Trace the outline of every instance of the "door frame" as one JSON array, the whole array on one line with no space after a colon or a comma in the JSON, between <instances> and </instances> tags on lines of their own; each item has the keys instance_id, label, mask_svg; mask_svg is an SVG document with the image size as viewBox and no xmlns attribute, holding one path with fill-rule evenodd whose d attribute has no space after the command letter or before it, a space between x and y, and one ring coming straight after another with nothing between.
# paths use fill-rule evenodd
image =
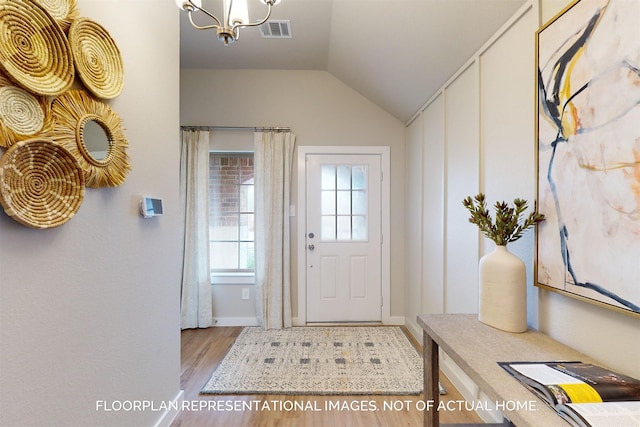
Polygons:
<instances>
[{"instance_id":1,"label":"door frame","mask_svg":"<svg viewBox=\"0 0 640 427\"><path fill-rule=\"evenodd\" d=\"M332 154L339 155L380 155L382 176L381 189L381 231L382 235L381 252L381 276L382 296L381 319L383 324L390 324L390 286L391 282L390 261L390 195L390 183L391 179L390 168L390 146L297 146L297 236L297 269L298 315L293 320L293 325L302 326L306 325L306 302L307 291L306 268L306 161L307 155L321 154L328 155Z\"/></svg>"}]
</instances>

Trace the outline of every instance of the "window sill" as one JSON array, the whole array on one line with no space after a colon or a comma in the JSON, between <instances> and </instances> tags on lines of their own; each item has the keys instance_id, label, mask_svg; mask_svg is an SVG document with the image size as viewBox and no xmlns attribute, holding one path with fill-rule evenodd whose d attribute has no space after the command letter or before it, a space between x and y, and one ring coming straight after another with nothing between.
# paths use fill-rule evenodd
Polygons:
<instances>
[{"instance_id":1,"label":"window sill","mask_svg":"<svg viewBox=\"0 0 640 427\"><path fill-rule=\"evenodd\" d=\"M253 285L255 282L255 274L252 272L248 272L246 273L219 273L211 274L211 285Z\"/></svg>"}]
</instances>

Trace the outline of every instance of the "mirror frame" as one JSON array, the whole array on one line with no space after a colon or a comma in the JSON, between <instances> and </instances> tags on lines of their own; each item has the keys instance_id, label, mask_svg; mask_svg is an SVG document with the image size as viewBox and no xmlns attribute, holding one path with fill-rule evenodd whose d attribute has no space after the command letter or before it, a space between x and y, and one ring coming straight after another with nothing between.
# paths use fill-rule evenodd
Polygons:
<instances>
[{"instance_id":1,"label":"mirror frame","mask_svg":"<svg viewBox=\"0 0 640 427\"><path fill-rule=\"evenodd\" d=\"M113 134L102 118L94 114L87 114L78 121L76 132L76 139L80 151L86 160L96 166L103 167L109 163L113 153L114 142L114 138ZM85 141L85 126L91 121L95 122L103 131L106 137L107 143L106 156L101 159L94 157L87 145Z\"/></svg>"},{"instance_id":2,"label":"mirror frame","mask_svg":"<svg viewBox=\"0 0 640 427\"><path fill-rule=\"evenodd\" d=\"M118 186L124 182L128 173L131 169L127 152L128 142L124 135L122 127L122 120L107 104L93 97L82 90L71 90L53 100L52 108L55 124L51 139L67 148L78 160L85 175L86 186L94 188ZM95 121L102 127L110 143L107 155L104 159L96 159L90 153L84 141L84 126L89 119Z\"/></svg>"}]
</instances>

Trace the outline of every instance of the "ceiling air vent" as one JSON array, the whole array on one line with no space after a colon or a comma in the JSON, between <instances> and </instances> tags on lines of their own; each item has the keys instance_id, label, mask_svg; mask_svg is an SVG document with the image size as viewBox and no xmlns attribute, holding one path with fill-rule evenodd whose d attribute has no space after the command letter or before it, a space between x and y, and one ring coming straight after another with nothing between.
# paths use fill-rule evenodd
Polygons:
<instances>
[{"instance_id":1,"label":"ceiling air vent","mask_svg":"<svg viewBox=\"0 0 640 427\"><path fill-rule=\"evenodd\" d=\"M273 21L268 21L260 26L260 30L263 38L292 38L291 31L291 25L289 20L271 20Z\"/></svg>"}]
</instances>

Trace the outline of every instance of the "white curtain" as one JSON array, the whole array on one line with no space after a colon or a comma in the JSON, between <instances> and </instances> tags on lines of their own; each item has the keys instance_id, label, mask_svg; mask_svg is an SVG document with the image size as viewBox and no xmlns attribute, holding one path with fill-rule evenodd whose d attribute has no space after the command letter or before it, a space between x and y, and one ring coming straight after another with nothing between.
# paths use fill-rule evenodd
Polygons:
<instances>
[{"instance_id":1,"label":"white curtain","mask_svg":"<svg viewBox=\"0 0 640 427\"><path fill-rule=\"evenodd\" d=\"M181 329L194 328L205 328L211 326L213 322L210 276L208 224L209 199L208 195L209 163L209 131L183 131L181 151L181 194L183 199L185 216L184 227L184 246L181 300Z\"/></svg>"},{"instance_id":2,"label":"white curtain","mask_svg":"<svg viewBox=\"0 0 640 427\"><path fill-rule=\"evenodd\" d=\"M291 173L295 143L295 136L289 132L255 132L254 160L256 211L255 236L256 258L255 268L256 290L256 305L258 321L266 329L280 329L292 326L290 283L290 237L289 214Z\"/></svg>"}]
</instances>

